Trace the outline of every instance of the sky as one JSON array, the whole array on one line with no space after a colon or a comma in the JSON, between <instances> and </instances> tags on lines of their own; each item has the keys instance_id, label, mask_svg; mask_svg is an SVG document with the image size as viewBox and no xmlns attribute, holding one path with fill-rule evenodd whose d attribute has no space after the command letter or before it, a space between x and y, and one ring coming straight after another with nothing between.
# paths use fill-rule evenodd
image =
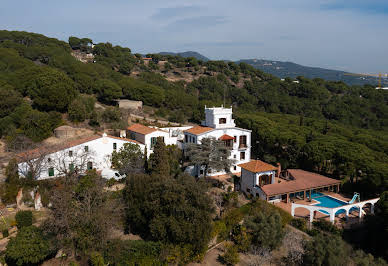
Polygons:
<instances>
[{"instance_id":1,"label":"sky","mask_svg":"<svg viewBox=\"0 0 388 266\"><path fill-rule=\"evenodd\" d=\"M132 52L144 53L196 51L214 60L263 59L289 61L305 65L363 73L388 73L388 0L217 0L198 0L194 1L180 0L71 0L64 1L51 0L0 0L0 29L34 32L67 41L69 36L88 37L95 42L110 42L114 44L131 48Z\"/></svg>"}]
</instances>

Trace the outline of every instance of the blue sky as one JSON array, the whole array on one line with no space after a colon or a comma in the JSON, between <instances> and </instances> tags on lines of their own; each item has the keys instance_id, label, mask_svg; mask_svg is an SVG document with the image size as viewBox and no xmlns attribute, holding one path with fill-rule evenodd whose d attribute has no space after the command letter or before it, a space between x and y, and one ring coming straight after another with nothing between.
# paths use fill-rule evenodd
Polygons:
<instances>
[{"instance_id":1,"label":"blue sky","mask_svg":"<svg viewBox=\"0 0 388 266\"><path fill-rule=\"evenodd\" d=\"M0 29L21 30L40 33L67 41L69 36L90 37L95 42L109 42L131 48L133 52L142 53L168 51L180 52L190 50L197 51L212 59L227 59L232 60L254 58L291 61L305 65L368 73L388 72L388 0L243 0L239 1L225 0L198 0L194 1L178 0L69 0L65 1L49 0L1 0L0 15Z\"/></svg>"}]
</instances>

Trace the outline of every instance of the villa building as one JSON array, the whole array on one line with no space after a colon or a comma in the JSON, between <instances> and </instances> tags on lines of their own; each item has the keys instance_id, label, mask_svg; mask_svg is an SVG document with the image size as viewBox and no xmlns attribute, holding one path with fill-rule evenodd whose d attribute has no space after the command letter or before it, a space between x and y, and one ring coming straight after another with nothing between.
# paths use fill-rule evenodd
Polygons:
<instances>
[{"instance_id":1,"label":"villa building","mask_svg":"<svg viewBox=\"0 0 388 266\"><path fill-rule=\"evenodd\" d=\"M238 165L245 162L249 162L251 155L251 130L236 127L236 125L232 116L232 108L217 107L209 108L205 108L205 120L203 121L201 126L195 126L184 131L184 143L186 144L191 143L200 144L203 138L215 138L223 141L227 147L229 147L231 152L230 159L233 159L235 163L230 167L230 172L235 173L240 173L241 169ZM204 167L195 166L193 169L192 174L198 176L203 175ZM212 176L225 174L226 171L216 172L211 169L209 169L208 175Z\"/></svg>"},{"instance_id":2,"label":"villa building","mask_svg":"<svg viewBox=\"0 0 388 266\"><path fill-rule=\"evenodd\" d=\"M62 176L69 172L74 171L82 173L88 170L95 169L100 172L104 178L118 177L116 171L111 168L111 156L113 151L117 151L126 143L132 143L138 145L143 153L145 148L143 144L133 140L111 136L105 134L99 135L94 135L70 141L54 147L40 148L21 153L17 155L18 161L18 169L20 177L25 177L33 175L33 178L40 180Z\"/></svg>"},{"instance_id":3,"label":"villa building","mask_svg":"<svg viewBox=\"0 0 388 266\"><path fill-rule=\"evenodd\" d=\"M242 168L241 177L241 190L248 194L255 196L267 201L276 202L283 201L287 203L295 199L305 199L314 193L321 191L333 191L338 192L341 181L326 177L322 175L298 169L289 169L285 171L281 171L280 165L276 167L258 160L253 160L248 163L241 164L238 166Z\"/></svg>"}]
</instances>

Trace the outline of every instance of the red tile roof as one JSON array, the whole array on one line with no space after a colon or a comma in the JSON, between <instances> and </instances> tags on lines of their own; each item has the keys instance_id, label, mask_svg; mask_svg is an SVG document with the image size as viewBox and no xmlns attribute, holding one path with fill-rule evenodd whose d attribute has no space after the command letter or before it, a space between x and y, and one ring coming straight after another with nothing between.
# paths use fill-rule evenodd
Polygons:
<instances>
[{"instance_id":1,"label":"red tile roof","mask_svg":"<svg viewBox=\"0 0 388 266\"><path fill-rule=\"evenodd\" d=\"M218 139L223 140L234 140L234 137L230 136L226 134L225 134Z\"/></svg>"},{"instance_id":2,"label":"red tile roof","mask_svg":"<svg viewBox=\"0 0 388 266\"><path fill-rule=\"evenodd\" d=\"M288 172L295 180L284 181L280 183L271 184L260 187L267 196L271 196L290 193L307 190L314 189L322 187L327 187L327 186L340 184L342 182L339 180L333 179L322 175L310 172L299 169L289 169Z\"/></svg>"},{"instance_id":3,"label":"red tile roof","mask_svg":"<svg viewBox=\"0 0 388 266\"><path fill-rule=\"evenodd\" d=\"M251 160L251 161L247 163L239 164L238 166L244 169L254 173L270 171L274 171L278 169L277 168L269 164L259 160Z\"/></svg>"},{"instance_id":4,"label":"red tile roof","mask_svg":"<svg viewBox=\"0 0 388 266\"><path fill-rule=\"evenodd\" d=\"M144 135L150 134L151 133L157 131L157 129L145 126L141 124L134 124L127 128L130 131L138 133Z\"/></svg>"},{"instance_id":5,"label":"red tile roof","mask_svg":"<svg viewBox=\"0 0 388 266\"><path fill-rule=\"evenodd\" d=\"M189 133L194 135L198 135L214 130L213 128L201 126L196 126L194 127L193 127L189 129L184 131L184 132Z\"/></svg>"}]
</instances>

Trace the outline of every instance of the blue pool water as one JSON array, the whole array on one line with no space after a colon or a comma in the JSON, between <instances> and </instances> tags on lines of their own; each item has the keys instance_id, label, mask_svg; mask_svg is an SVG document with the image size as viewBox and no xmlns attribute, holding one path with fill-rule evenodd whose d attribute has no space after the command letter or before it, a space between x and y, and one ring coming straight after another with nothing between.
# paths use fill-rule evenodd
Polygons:
<instances>
[{"instance_id":1,"label":"blue pool water","mask_svg":"<svg viewBox=\"0 0 388 266\"><path fill-rule=\"evenodd\" d=\"M320 206L330 208L334 208L346 205L348 205L348 203L329 196L323 195L322 193L318 193L322 195L323 196L318 196L314 197L314 193L312 193L313 199L319 202L319 203L313 205L316 206ZM335 213L338 214L345 213L345 210L340 210ZM320 212L327 214L329 214L329 213L323 210L320 210ZM356 210L357 208L353 207L350 211Z\"/></svg>"}]
</instances>

